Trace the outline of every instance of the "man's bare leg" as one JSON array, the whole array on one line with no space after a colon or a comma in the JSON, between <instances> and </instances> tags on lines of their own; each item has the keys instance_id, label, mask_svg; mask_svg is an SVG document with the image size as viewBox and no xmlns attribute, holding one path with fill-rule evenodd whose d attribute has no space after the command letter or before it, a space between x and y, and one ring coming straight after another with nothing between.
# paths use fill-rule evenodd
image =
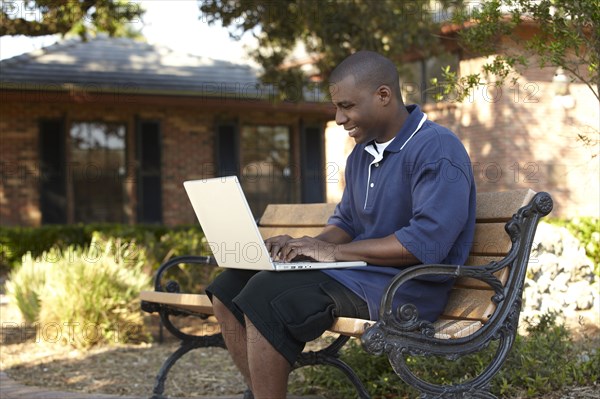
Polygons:
<instances>
[{"instance_id":1,"label":"man's bare leg","mask_svg":"<svg viewBox=\"0 0 600 399\"><path fill-rule=\"evenodd\" d=\"M256 399L286 399L288 377L291 370L290 364L261 334L247 317L245 318L247 338L247 359L252 383L252 391Z\"/></svg>"},{"instance_id":2,"label":"man's bare leg","mask_svg":"<svg viewBox=\"0 0 600 399\"><path fill-rule=\"evenodd\" d=\"M246 333L246 328L240 323L226 306L217 298L213 296L213 309L221 328L221 332L225 342L228 351L234 363L241 373L248 387L252 388L252 383L248 363L246 342L247 338Z\"/></svg>"}]
</instances>

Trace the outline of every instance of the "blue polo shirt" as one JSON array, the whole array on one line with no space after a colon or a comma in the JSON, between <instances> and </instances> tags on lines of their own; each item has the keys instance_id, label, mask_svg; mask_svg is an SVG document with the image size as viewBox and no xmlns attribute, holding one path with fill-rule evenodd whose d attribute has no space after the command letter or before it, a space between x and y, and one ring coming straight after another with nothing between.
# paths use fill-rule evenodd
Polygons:
<instances>
[{"instance_id":1,"label":"blue polo shirt","mask_svg":"<svg viewBox=\"0 0 600 399\"><path fill-rule=\"evenodd\" d=\"M473 240L475 223L476 190L469 156L457 136L447 129L429 120L417 105L407 106L410 115L392 142L379 155L374 142L357 144L348 158L345 172L346 186L341 200L328 223L341 228L355 240L360 240L385 237L391 234L423 264L464 264ZM323 271L367 301L371 319L377 320L382 294L390 281L402 268L369 265L364 267ZM416 305L421 319L435 321L446 305L448 295L453 283L453 278L442 276L431 276L412 280L399 288L394 304L409 303Z\"/></svg>"}]
</instances>

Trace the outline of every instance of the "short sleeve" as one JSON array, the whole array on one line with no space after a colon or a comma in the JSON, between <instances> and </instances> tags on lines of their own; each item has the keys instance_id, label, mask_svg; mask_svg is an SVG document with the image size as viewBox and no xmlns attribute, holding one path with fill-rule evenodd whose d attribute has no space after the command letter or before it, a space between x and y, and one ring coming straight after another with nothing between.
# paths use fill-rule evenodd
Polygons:
<instances>
[{"instance_id":1,"label":"short sleeve","mask_svg":"<svg viewBox=\"0 0 600 399\"><path fill-rule=\"evenodd\" d=\"M424 264L439 263L446 258L448 254L454 246L458 237L465 228L470 216L470 210L471 180L468 174L467 166L452 162L446 158L423 165L413 177L413 215L408 225L394 233L401 244Z\"/></svg>"}]
</instances>

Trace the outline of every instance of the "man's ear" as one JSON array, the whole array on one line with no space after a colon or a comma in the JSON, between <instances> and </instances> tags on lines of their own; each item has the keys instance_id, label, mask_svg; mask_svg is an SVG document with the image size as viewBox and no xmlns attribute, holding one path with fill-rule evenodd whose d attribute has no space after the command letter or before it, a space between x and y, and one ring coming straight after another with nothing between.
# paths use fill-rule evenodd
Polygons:
<instances>
[{"instance_id":1,"label":"man's ear","mask_svg":"<svg viewBox=\"0 0 600 399\"><path fill-rule=\"evenodd\" d=\"M389 86L385 85L380 85L382 86L379 86L376 92L377 99L383 106L387 106L391 101L392 97L392 92Z\"/></svg>"}]
</instances>

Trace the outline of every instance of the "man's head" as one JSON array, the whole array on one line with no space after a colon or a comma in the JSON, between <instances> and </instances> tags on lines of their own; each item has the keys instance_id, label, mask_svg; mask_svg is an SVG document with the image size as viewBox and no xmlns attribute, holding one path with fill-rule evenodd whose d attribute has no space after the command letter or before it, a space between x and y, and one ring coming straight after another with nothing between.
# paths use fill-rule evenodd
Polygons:
<instances>
[{"instance_id":1,"label":"man's head","mask_svg":"<svg viewBox=\"0 0 600 399\"><path fill-rule=\"evenodd\" d=\"M345 59L337 66L331 74L329 80L330 84L334 85L350 75L354 78L354 82L357 88L375 92L379 86L384 85L389 86L393 90L393 94L401 98L398 73L396 67L392 61L378 53L371 51L358 51Z\"/></svg>"},{"instance_id":2,"label":"man's head","mask_svg":"<svg viewBox=\"0 0 600 399\"><path fill-rule=\"evenodd\" d=\"M401 124L405 110L400 92L398 74L395 65L387 58L377 53L369 51L360 51L348 57L339 64L332 73L329 80L331 97L336 109L336 123L343 126L358 143L365 142L371 140L386 141L394 137Z\"/></svg>"}]
</instances>

